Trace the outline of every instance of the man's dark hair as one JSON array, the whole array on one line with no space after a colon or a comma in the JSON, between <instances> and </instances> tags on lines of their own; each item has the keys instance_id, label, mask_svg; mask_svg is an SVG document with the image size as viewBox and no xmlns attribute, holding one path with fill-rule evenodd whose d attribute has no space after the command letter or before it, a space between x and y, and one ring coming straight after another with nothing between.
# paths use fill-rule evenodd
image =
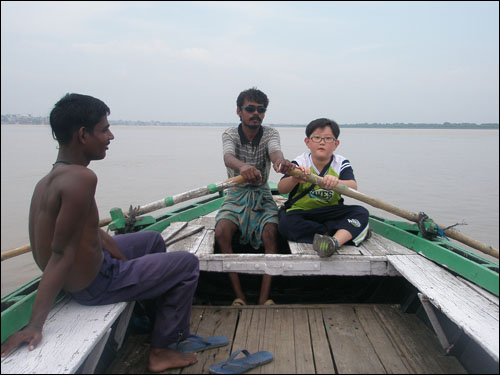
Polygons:
<instances>
[{"instance_id":1,"label":"man's dark hair","mask_svg":"<svg viewBox=\"0 0 500 375\"><path fill-rule=\"evenodd\" d=\"M97 123L101 120L103 116L110 114L110 109L104 102L91 96L72 93L68 93L56 103L50 114L50 122L53 138L61 144L66 144L70 142L75 131L82 127L86 128L89 134L93 134L94 129Z\"/></svg>"},{"instance_id":2,"label":"man's dark hair","mask_svg":"<svg viewBox=\"0 0 500 375\"><path fill-rule=\"evenodd\" d=\"M266 94L259 90L255 87L248 89L240 93L237 99L237 107L241 109L245 100L256 102L256 103L261 104L266 108L268 107L269 101L266 95Z\"/></svg>"},{"instance_id":3,"label":"man's dark hair","mask_svg":"<svg viewBox=\"0 0 500 375\"><path fill-rule=\"evenodd\" d=\"M309 138L312 133L317 129L319 128L323 128L329 126L331 129L336 139L338 139L340 132L339 126L335 121L325 118L321 118L312 121L307 125L306 130L306 136Z\"/></svg>"}]
</instances>

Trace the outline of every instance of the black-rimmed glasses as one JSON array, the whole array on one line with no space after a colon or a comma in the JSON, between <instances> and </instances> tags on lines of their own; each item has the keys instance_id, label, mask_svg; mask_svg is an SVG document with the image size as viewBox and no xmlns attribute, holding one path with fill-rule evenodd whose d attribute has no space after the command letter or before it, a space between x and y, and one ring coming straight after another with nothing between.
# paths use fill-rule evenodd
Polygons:
<instances>
[{"instance_id":1,"label":"black-rimmed glasses","mask_svg":"<svg viewBox=\"0 0 500 375\"><path fill-rule=\"evenodd\" d=\"M316 143L320 143L323 139L325 143L332 143L336 141L337 139L334 137L329 136L323 137L317 136L313 136L309 138L314 142Z\"/></svg>"}]
</instances>

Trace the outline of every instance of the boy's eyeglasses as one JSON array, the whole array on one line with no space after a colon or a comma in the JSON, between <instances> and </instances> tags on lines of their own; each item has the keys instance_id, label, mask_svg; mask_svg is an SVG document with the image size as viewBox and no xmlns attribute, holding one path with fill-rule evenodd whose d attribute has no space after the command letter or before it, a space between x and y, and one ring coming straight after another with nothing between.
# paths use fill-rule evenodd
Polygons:
<instances>
[{"instance_id":1,"label":"boy's eyeglasses","mask_svg":"<svg viewBox=\"0 0 500 375\"><path fill-rule=\"evenodd\" d=\"M328 137L313 136L309 138L314 142L316 143L320 143L323 139L325 142L326 143L332 143L336 141L337 139L333 137L327 136Z\"/></svg>"},{"instance_id":2,"label":"boy's eyeglasses","mask_svg":"<svg viewBox=\"0 0 500 375\"><path fill-rule=\"evenodd\" d=\"M249 105L249 106L244 107L244 110L248 113L253 113L256 111L260 114L262 114L266 112L266 108L263 106L259 106L257 107L253 105Z\"/></svg>"}]
</instances>

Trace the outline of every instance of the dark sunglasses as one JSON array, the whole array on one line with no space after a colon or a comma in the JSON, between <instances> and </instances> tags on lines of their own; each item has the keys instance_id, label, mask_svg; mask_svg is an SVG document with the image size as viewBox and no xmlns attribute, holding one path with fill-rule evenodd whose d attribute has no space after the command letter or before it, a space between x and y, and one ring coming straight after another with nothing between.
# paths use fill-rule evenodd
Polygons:
<instances>
[{"instance_id":1,"label":"dark sunglasses","mask_svg":"<svg viewBox=\"0 0 500 375\"><path fill-rule=\"evenodd\" d=\"M261 114L266 112L266 108L263 106L259 106L257 107L253 105L249 105L249 106L244 107L244 110L248 113L253 113L256 111L260 114Z\"/></svg>"}]
</instances>

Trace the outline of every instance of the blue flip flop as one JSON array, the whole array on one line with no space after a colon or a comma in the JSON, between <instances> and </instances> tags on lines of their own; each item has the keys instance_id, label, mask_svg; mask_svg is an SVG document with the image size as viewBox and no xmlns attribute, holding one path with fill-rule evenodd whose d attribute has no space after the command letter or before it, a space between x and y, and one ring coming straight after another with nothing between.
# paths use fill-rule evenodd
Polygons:
<instances>
[{"instance_id":1,"label":"blue flip flop","mask_svg":"<svg viewBox=\"0 0 500 375\"><path fill-rule=\"evenodd\" d=\"M239 350L234 352L227 361L221 362L213 365L209 367L210 373L217 374L238 374L243 373L247 371L270 362L274 359L274 355L272 353L265 351L261 351L251 354L246 350ZM237 359L234 358L241 353L243 353L245 357Z\"/></svg>"},{"instance_id":2,"label":"blue flip flop","mask_svg":"<svg viewBox=\"0 0 500 375\"><path fill-rule=\"evenodd\" d=\"M168 346L168 348L176 350L182 353L193 353L224 346L228 344L229 342L228 338L224 336L216 336L212 337L204 338L198 335L190 334L187 339L178 343L172 344Z\"/></svg>"}]
</instances>

